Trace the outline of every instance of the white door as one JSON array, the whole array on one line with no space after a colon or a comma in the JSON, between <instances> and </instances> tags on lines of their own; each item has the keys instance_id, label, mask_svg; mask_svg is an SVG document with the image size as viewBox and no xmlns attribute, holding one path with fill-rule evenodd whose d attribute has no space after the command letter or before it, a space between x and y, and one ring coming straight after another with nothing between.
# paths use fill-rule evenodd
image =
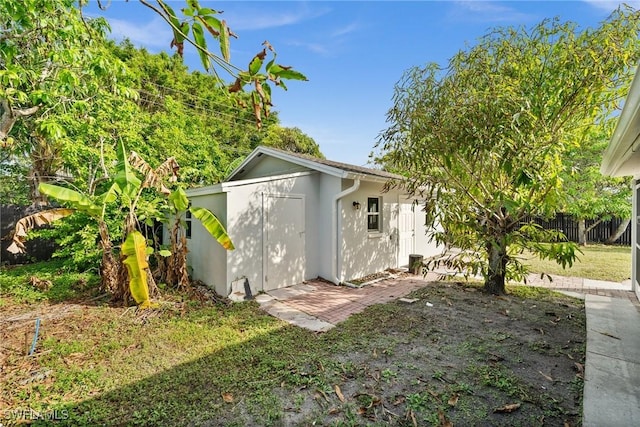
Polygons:
<instances>
[{"instance_id":1,"label":"white door","mask_svg":"<svg viewBox=\"0 0 640 427\"><path fill-rule=\"evenodd\" d=\"M413 203L399 203L399 214L398 218L399 224L399 241L398 266L406 266L409 262L409 255L414 253L415 247L415 216Z\"/></svg>"},{"instance_id":2,"label":"white door","mask_svg":"<svg viewBox=\"0 0 640 427\"><path fill-rule=\"evenodd\" d=\"M302 196L293 196L265 195L265 216L264 220L265 240L265 262L263 291L268 291L304 282L306 261L305 249L304 200Z\"/></svg>"}]
</instances>

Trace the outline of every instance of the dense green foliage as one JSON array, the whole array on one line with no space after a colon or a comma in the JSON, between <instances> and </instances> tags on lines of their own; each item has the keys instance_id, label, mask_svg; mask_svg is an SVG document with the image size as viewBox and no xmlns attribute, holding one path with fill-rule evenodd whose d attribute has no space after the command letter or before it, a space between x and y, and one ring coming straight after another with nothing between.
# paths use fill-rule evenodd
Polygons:
<instances>
[{"instance_id":1,"label":"dense green foliage","mask_svg":"<svg viewBox=\"0 0 640 427\"><path fill-rule=\"evenodd\" d=\"M156 166L170 155L175 157L181 168L180 179L189 187L214 184L222 180L228 167L235 159L246 155L257 146L262 144L287 150L322 156L315 141L297 129L282 128L275 113L263 120L263 129L257 130L252 112L238 105L237 100L220 88L215 77L197 72L190 72L178 57L162 53L153 55L126 42L120 46L105 41L105 49L124 66L126 71L120 81L139 96L126 98L104 94L84 104L87 108L81 116L53 117L64 131L65 141L55 153L49 153L55 161L55 168L46 173L57 179L71 177L75 187L93 192L99 181L105 178L105 171L116 159L116 142L121 141ZM30 158L24 155L24 151L3 151L3 180L23 183L31 165ZM22 190L0 194L2 203L23 203L31 198L23 185ZM14 139L18 145L23 140L17 133ZM22 122L17 122L15 130L22 129Z\"/></svg>"},{"instance_id":2,"label":"dense green foliage","mask_svg":"<svg viewBox=\"0 0 640 427\"><path fill-rule=\"evenodd\" d=\"M134 91L119 83L124 71L121 63L108 50L105 43L106 22L102 19L84 20L71 0L9 0L0 3L0 140L2 144L2 163L16 166L20 184L29 186L29 199L35 202L42 201L37 191L38 183L54 179L60 169L66 166L63 157L64 153L73 152L76 144L68 125L91 118L92 107L105 96L115 96L124 100L134 95Z\"/></svg>"},{"instance_id":3,"label":"dense green foliage","mask_svg":"<svg viewBox=\"0 0 640 427\"><path fill-rule=\"evenodd\" d=\"M108 27L104 19L83 17L75 2L68 0L8 0L0 3L0 114L0 167L0 204L48 204L46 196L38 191L42 183L52 182L77 191L92 200L110 192L110 185L118 172L117 147L123 145L146 160L152 170L171 156L176 160L181 184L187 188L218 183L238 161L261 143L284 149L320 155L317 143L298 129L281 128L276 113L271 112L271 85L285 87L284 80L307 80L300 72L278 65L274 49L267 42L245 71L229 64L228 37L231 33L226 24L215 16L218 12L202 7L194 0L187 1L177 29L175 11L161 0L158 9L148 2L142 2L162 16L174 30L175 55L150 53L127 42L117 45L107 39ZM76 267L85 268L95 267L105 248L98 248L96 236L107 236L117 248L132 227L122 221L123 207L111 206L100 215L74 216L55 223L54 228L40 232L58 241L62 249L55 255L69 258ZM145 189L136 203L136 229L166 218L162 197ZM201 58L211 74L192 72L182 63L182 50L189 39L201 53ZM203 24L213 38L220 42L220 57L207 50L207 38L202 34ZM227 70L235 82L230 86L221 79L216 69Z\"/></svg>"},{"instance_id":4,"label":"dense green foliage","mask_svg":"<svg viewBox=\"0 0 640 427\"><path fill-rule=\"evenodd\" d=\"M609 127L613 125L614 120L609 120L605 125L586 136L580 144L569 148L562 159L565 166L563 175L561 212L570 214L579 222L579 240L581 244L587 244L587 232L596 226L602 221L615 217L625 219L631 218L631 179L627 177L611 177L603 176L600 172L600 166L602 162L602 155L609 142L612 131ZM595 220L589 228L584 225L587 219ZM629 222L624 221L623 226L628 226Z\"/></svg>"},{"instance_id":5,"label":"dense green foliage","mask_svg":"<svg viewBox=\"0 0 640 427\"><path fill-rule=\"evenodd\" d=\"M397 86L393 106L388 114L389 128L380 138L380 161L391 169L408 176L404 185L411 193L431 195L425 207L431 225L442 224L434 236L441 242L463 250L448 260L450 266L470 274L481 274L485 279L485 290L494 293L504 293L505 277L522 278L526 270L515 255L526 249L543 258L552 259L569 266L575 255L575 245L561 242L563 236L523 222L526 217L549 216L561 206L562 179L565 174L564 156L586 145L587 137L606 124L631 80L635 66L640 58L640 13L626 7L616 11L597 28L580 31L575 24L547 20L531 28L499 28L486 35L474 46L455 55L443 71L436 63L411 69ZM542 241L559 241L545 246Z\"/></svg>"}]
</instances>

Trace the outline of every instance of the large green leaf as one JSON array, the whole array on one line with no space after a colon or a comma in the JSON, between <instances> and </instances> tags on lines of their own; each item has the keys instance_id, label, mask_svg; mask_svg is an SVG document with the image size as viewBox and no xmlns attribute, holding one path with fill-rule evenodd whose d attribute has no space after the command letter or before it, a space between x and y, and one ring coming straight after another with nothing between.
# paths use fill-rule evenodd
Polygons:
<instances>
[{"instance_id":1,"label":"large green leaf","mask_svg":"<svg viewBox=\"0 0 640 427\"><path fill-rule=\"evenodd\" d=\"M249 74L254 75L258 73L263 63L263 61L264 55L256 55L252 60L249 65Z\"/></svg>"},{"instance_id":2,"label":"large green leaf","mask_svg":"<svg viewBox=\"0 0 640 427\"><path fill-rule=\"evenodd\" d=\"M221 21L216 18L212 16L208 15L205 16L201 15L195 18L202 22L205 27L214 37L219 37L222 30ZM205 9L201 9L201 11Z\"/></svg>"},{"instance_id":3,"label":"large green leaf","mask_svg":"<svg viewBox=\"0 0 640 427\"><path fill-rule=\"evenodd\" d=\"M290 69L286 69L281 71L276 75L279 77L283 79L299 80L306 81L309 79L303 74L297 71Z\"/></svg>"},{"instance_id":4,"label":"large green leaf","mask_svg":"<svg viewBox=\"0 0 640 427\"><path fill-rule=\"evenodd\" d=\"M180 28L184 32L179 21L175 12L164 0L157 1L164 11L166 16L169 20L171 24L174 34L174 44L182 44L184 40L184 36L181 35L175 28Z\"/></svg>"},{"instance_id":5,"label":"large green leaf","mask_svg":"<svg viewBox=\"0 0 640 427\"><path fill-rule=\"evenodd\" d=\"M233 250L235 248L223 225L214 214L205 208L197 207L191 207L190 210L194 217L201 221L206 230L214 237L221 246L228 250Z\"/></svg>"},{"instance_id":6,"label":"large green leaf","mask_svg":"<svg viewBox=\"0 0 640 427\"><path fill-rule=\"evenodd\" d=\"M40 193L59 201L67 203L76 210L84 212L92 216L96 217L101 214L101 208L93 203L93 201L88 197L74 190L68 188L46 183L41 183L38 188Z\"/></svg>"},{"instance_id":7,"label":"large green leaf","mask_svg":"<svg viewBox=\"0 0 640 427\"><path fill-rule=\"evenodd\" d=\"M140 232L134 231L129 234L122 246L122 254L126 256L123 262L127 269L129 277L129 283L131 294L138 305L142 308L146 308L151 306L148 289L146 267L148 269L146 240Z\"/></svg>"},{"instance_id":8,"label":"large green leaf","mask_svg":"<svg viewBox=\"0 0 640 427\"><path fill-rule=\"evenodd\" d=\"M184 190L180 187L175 190L169 195L169 200L177 211L185 211L188 207L189 201L187 196Z\"/></svg>"},{"instance_id":9,"label":"large green leaf","mask_svg":"<svg viewBox=\"0 0 640 427\"><path fill-rule=\"evenodd\" d=\"M283 66L279 64L275 64L268 66L268 72L273 75L281 78L282 79L286 79L299 80L308 81L307 77L303 74L299 72L294 70L287 66Z\"/></svg>"},{"instance_id":10,"label":"large green leaf","mask_svg":"<svg viewBox=\"0 0 640 427\"><path fill-rule=\"evenodd\" d=\"M121 140L118 152L118 157L119 161L117 167L117 172L114 180L121 192L131 198L135 197L142 183L130 166L124 144Z\"/></svg>"},{"instance_id":11,"label":"large green leaf","mask_svg":"<svg viewBox=\"0 0 640 427\"><path fill-rule=\"evenodd\" d=\"M220 23L221 29L219 38L220 48L222 54L225 61L230 61L230 51L229 30L224 19Z\"/></svg>"},{"instance_id":12,"label":"large green leaf","mask_svg":"<svg viewBox=\"0 0 640 427\"><path fill-rule=\"evenodd\" d=\"M207 47L206 40L204 36L204 31L201 24L198 22L194 22L192 25L192 32L196 43L199 47L197 50L200 57L203 65L206 71L209 71L211 67L210 59L206 52Z\"/></svg>"}]
</instances>

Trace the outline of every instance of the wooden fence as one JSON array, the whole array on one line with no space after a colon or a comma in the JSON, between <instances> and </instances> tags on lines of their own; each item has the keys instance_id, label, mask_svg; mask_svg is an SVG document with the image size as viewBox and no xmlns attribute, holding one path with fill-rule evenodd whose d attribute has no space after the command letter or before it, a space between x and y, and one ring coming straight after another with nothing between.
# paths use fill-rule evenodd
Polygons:
<instances>
[{"instance_id":1,"label":"wooden fence","mask_svg":"<svg viewBox=\"0 0 640 427\"><path fill-rule=\"evenodd\" d=\"M532 220L546 229L556 229L562 231L566 236L569 241L578 242L578 223L571 216L560 213L553 219L547 221L537 218ZM617 218L613 218L609 220L602 221L587 233L587 241L593 243L604 243L616 230L624 220ZM626 230L614 244L619 245L631 245L631 227L630 223ZM587 229L598 220L586 220L586 227Z\"/></svg>"}]
</instances>

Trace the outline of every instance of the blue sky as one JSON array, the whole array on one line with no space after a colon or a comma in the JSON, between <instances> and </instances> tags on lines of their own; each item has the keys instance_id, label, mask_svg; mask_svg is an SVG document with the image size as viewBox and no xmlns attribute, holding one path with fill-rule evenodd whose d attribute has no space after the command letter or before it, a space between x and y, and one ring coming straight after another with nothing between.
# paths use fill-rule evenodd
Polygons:
<instances>
[{"instance_id":1,"label":"blue sky","mask_svg":"<svg viewBox=\"0 0 640 427\"><path fill-rule=\"evenodd\" d=\"M595 26L609 15L621 1L396 1L241 1L229 2L200 0L201 5L224 11L222 17L240 38L231 42L231 62L244 68L261 47L263 41L268 40L276 49L280 64L290 65L307 75L309 82L288 82L289 91L274 90L274 105L284 126L297 127L314 138L327 158L364 166L380 132L386 128L386 112L391 107L394 86L408 68L433 62L446 66L448 59L496 26L532 26L546 18L559 17L564 21L574 21L583 28ZM98 13L109 20L114 38L128 37L135 45L142 46L152 52L169 51L171 32L166 24L149 9L134 1L128 2L113 0L106 12L96 12L95 2L85 11L92 16ZM186 48L185 62L195 70L200 62L192 49ZM182 0L170 4L176 9L182 8ZM626 2L638 8L640 1Z\"/></svg>"}]
</instances>

